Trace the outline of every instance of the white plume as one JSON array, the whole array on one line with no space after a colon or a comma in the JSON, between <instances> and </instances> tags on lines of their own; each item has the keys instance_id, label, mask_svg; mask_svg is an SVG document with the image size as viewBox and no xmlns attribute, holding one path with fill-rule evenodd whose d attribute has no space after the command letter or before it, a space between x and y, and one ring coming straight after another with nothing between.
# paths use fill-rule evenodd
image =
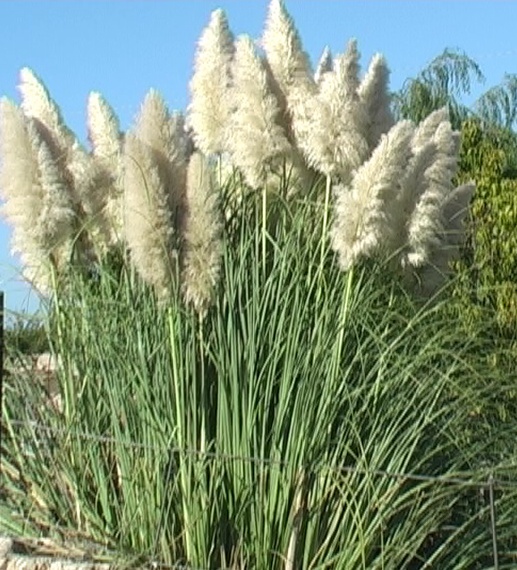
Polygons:
<instances>
[{"instance_id":1,"label":"white plume","mask_svg":"<svg viewBox=\"0 0 517 570\"><path fill-rule=\"evenodd\" d=\"M371 256L382 250L390 251L399 240L399 236L403 229L404 221L397 206L400 189L400 181L411 155L411 141L414 131L413 125L408 121L403 121L394 126L387 134L383 135L379 144L368 161L363 164L355 173L350 187L339 186L336 188L337 200L335 212L335 221L331 233L332 247L339 255L339 261L342 268L348 270L359 258Z\"/></svg>"},{"instance_id":2,"label":"white plume","mask_svg":"<svg viewBox=\"0 0 517 570\"><path fill-rule=\"evenodd\" d=\"M212 13L209 25L203 32L199 41L195 59L194 73L190 83L191 100L188 110L188 125L192 128L195 145L206 154L221 153L225 150L226 130L230 113L229 101L230 69L233 56L233 36L229 28L225 13L219 9Z\"/></svg>"}]
</instances>

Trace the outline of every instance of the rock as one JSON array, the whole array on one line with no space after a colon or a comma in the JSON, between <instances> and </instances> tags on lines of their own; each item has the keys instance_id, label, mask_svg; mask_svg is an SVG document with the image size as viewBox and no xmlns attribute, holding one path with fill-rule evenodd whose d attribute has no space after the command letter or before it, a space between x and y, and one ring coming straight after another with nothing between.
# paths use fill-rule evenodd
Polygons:
<instances>
[{"instance_id":1,"label":"rock","mask_svg":"<svg viewBox=\"0 0 517 570\"><path fill-rule=\"evenodd\" d=\"M40 372L53 373L57 370L58 362L57 358L49 352L45 352L37 356L35 366L36 370Z\"/></svg>"}]
</instances>

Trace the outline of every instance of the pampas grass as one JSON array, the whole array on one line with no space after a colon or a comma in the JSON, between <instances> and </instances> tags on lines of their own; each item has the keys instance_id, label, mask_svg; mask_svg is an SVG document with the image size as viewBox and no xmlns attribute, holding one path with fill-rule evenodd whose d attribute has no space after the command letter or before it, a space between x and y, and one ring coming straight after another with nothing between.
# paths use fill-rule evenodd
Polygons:
<instances>
[{"instance_id":1,"label":"pampas grass","mask_svg":"<svg viewBox=\"0 0 517 570\"><path fill-rule=\"evenodd\" d=\"M91 92L88 98L87 109L87 116L88 138L91 145L93 155L100 160L114 172L119 164L118 159L121 149L121 135L119 121L113 110L109 104L99 92Z\"/></svg>"},{"instance_id":2,"label":"pampas grass","mask_svg":"<svg viewBox=\"0 0 517 570\"><path fill-rule=\"evenodd\" d=\"M74 255L75 223L96 247L95 272L68 271L67 288L56 287L49 320L52 350L60 356L57 373L62 409L41 405L43 394L23 379L14 378L4 404L2 462L5 484L0 495L0 521L8 529L38 536L45 532L102 543L123 556L125 565L254 568L468 568L485 567L491 545L486 504L479 509L479 493L467 494L486 475L472 470L485 464L491 441L476 409L487 402L486 390L473 389L487 378L480 356L486 345L450 329L450 315L444 305L420 307L401 285L400 273L413 293L433 295L459 245L472 186L453 188L458 138L442 110L418 126L409 121L390 124L387 63L376 55L362 80L356 42L332 59L327 53L315 77L294 24L281 0L272 0L261 49L246 35L233 42L224 13L216 10L198 45L188 117L170 111L157 91L148 92L133 126L122 136L114 113L98 93L88 101L89 153L68 130L43 84L27 71L22 80L25 113L7 100L0 102L0 182L23 262L45 261L53 272ZM310 172L313 167L321 176L303 192L289 192L291 171ZM102 251L99 224L108 219L113 226L123 221L121 236L109 235ZM497 533L510 543L516 532L510 508ZM110 212L123 188L123 218ZM509 390L493 381L489 398ZM458 488L443 481L462 475L466 483ZM112 264L111 248L122 254Z\"/></svg>"},{"instance_id":3,"label":"pampas grass","mask_svg":"<svg viewBox=\"0 0 517 570\"><path fill-rule=\"evenodd\" d=\"M449 121L440 123L432 139L436 146L438 151L435 159L425 172L425 185L411 214L408 226L408 243L410 251L407 256L408 264L415 266L421 266L429 261L430 250L440 248L442 236L444 230L441 215L444 203L453 189L452 179L457 170L457 153L459 149L459 139L458 134L453 132Z\"/></svg>"},{"instance_id":4,"label":"pampas grass","mask_svg":"<svg viewBox=\"0 0 517 570\"><path fill-rule=\"evenodd\" d=\"M37 120L48 132L48 136L52 138L61 154L58 158L65 160L66 154L77 144L77 140L75 136L66 125L64 121L60 110L58 106L52 98L48 90L42 81L32 69L25 67L20 72L20 81L18 87L22 100L21 107L25 115L30 118Z\"/></svg>"},{"instance_id":5,"label":"pampas grass","mask_svg":"<svg viewBox=\"0 0 517 570\"><path fill-rule=\"evenodd\" d=\"M19 89L22 99L22 108L25 116L33 120L41 136L51 150L57 168L61 169L61 176L66 182L72 200L77 221L78 234L75 241L75 256L87 263L99 257L108 247L110 231L104 213L106 198L103 172L79 143L76 137L66 125L62 117L60 109L39 77L30 68L23 68L20 73Z\"/></svg>"},{"instance_id":6,"label":"pampas grass","mask_svg":"<svg viewBox=\"0 0 517 570\"><path fill-rule=\"evenodd\" d=\"M213 173L204 157L197 152L191 156L188 167L186 187L186 213L184 222L183 235L182 289L184 298L187 304L191 304L202 318L213 300L219 277L222 249L222 221L219 201L213 178Z\"/></svg>"},{"instance_id":7,"label":"pampas grass","mask_svg":"<svg viewBox=\"0 0 517 570\"><path fill-rule=\"evenodd\" d=\"M194 67L194 73L190 83L191 100L188 109L188 126L192 128L195 144L206 155L222 153L225 149L226 145L228 122L232 108L229 103L230 71L234 51L233 42L233 36L229 28L225 13L219 9L212 13L209 25L203 32L198 43Z\"/></svg>"},{"instance_id":8,"label":"pampas grass","mask_svg":"<svg viewBox=\"0 0 517 570\"><path fill-rule=\"evenodd\" d=\"M362 257L369 257L383 250L391 251L397 243L405 221L397 207L400 188L399 184L411 155L410 145L414 130L413 125L408 121L397 123L383 138L369 160L357 170L349 187L340 186L336 188L337 197L335 221L331 234L333 247L338 254L341 267L346 271Z\"/></svg>"},{"instance_id":9,"label":"pampas grass","mask_svg":"<svg viewBox=\"0 0 517 570\"><path fill-rule=\"evenodd\" d=\"M275 80L289 105L293 87L298 84L308 83L313 85L313 73L308 55L304 52L302 42L293 20L285 8L283 0L270 0L267 19L261 42L266 55L267 61Z\"/></svg>"},{"instance_id":10,"label":"pampas grass","mask_svg":"<svg viewBox=\"0 0 517 570\"><path fill-rule=\"evenodd\" d=\"M31 120L26 119L21 110L9 100L3 97L0 101L0 154L2 158L0 172L0 186L3 200L2 213L13 226L12 252L20 254L25 268L25 274L35 287L43 291L49 291L52 278L52 266L64 269L69 261L69 245L73 236L74 212L69 192L60 170L57 166L51 150Z\"/></svg>"},{"instance_id":11,"label":"pampas grass","mask_svg":"<svg viewBox=\"0 0 517 570\"><path fill-rule=\"evenodd\" d=\"M325 195L315 195L321 215L320 274L325 264L328 227L333 219L332 242L343 268L350 268L361 259L384 251L403 274L422 273L427 266L447 266L449 255L440 250L457 251L463 216L447 213L460 195L463 209L471 190L453 193L459 137L452 129L445 108L434 113L419 125L393 124L388 87L389 71L383 56L375 55L362 79L357 41L350 41L344 53L334 56L325 48L315 74L294 23L282 0L271 0L260 44L242 35L235 42L223 10L213 12L197 46L187 119L180 113L169 113L162 98L153 90L147 96L135 125L126 136L122 134L114 112L99 93L91 93L88 102L88 134L92 152L87 152L65 124L58 106L41 80L27 67L20 72L20 88L23 114L46 147L37 151L49 181L68 194L75 232L66 256L90 267L127 246L138 273L165 298L176 288L184 262L185 228L195 224L186 201L187 165L194 147L208 159L202 171L217 170L220 187L225 170L234 181L240 175L249 188L261 191L262 256L265 267L270 212L268 194L272 190L291 203L308 194L317 174L325 176ZM235 219L246 200L241 190L222 208ZM201 312L207 294L187 294L193 287L182 284L183 296ZM206 244L216 234L207 223ZM450 219L456 236L449 244ZM412 128L409 146L401 143ZM210 289L201 278L202 289Z\"/></svg>"},{"instance_id":12,"label":"pampas grass","mask_svg":"<svg viewBox=\"0 0 517 570\"><path fill-rule=\"evenodd\" d=\"M361 165L368 156L368 145L366 139L366 119L364 109L357 92L359 85L358 50L355 42L350 42L346 52L334 58L333 69L323 74L317 92L299 92L300 102L293 121L297 142L309 164L324 175L338 179L345 184L349 182L352 171Z\"/></svg>"},{"instance_id":13,"label":"pampas grass","mask_svg":"<svg viewBox=\"0 0 517 570\"><path fill-rule=\"evenodd\" d=\"M385 59L381 54L377 54L372 58L367 72L360 84L358 90L358 96L363 105L366 118L367 129L365 137L368 143L370 151L374 150L383 134L389 131L396 121L391 110L391 98L389 92L389 70Z\"/></svg>"},{"instance_id":14,"label":"pampas grass","mask_svg":"<svg viewBox=\"0 0 517 570\"><path fill-rule=\"evenodd\" d=\"M122 146L123 142L118 119L111 107L100 93L93 92L89 95L87 107L87 117L88 137L91 146L93 159L100 171L99 176L104 195L104 207L103 216L106 222L108 233L108 248L116 246L121 242L123 222L122 215L122 199L123 195L122 182Z\"/></svg>"},{"instance_id":15,"label":"pampas grass","mask_svg":"<svg viewBox=\"0 0 517 570\"><path fill-rule=\"evenodd\" d=\"M233 85L231 93L231 100L234 111L230 119L229 128L228 146L233 164L242 172L247 183L254 189L261 189L265 183L268 173L275 172L279 174L284 159L288 154L291 148L284 131L279 123L280 107L271 89L267 69L256 52L251 38L243 36L236 41L235 59L232 67Z\"/></svg>"},{"instance_id":16,"label":"pampas grass","mask_svg":"<svg viewBox=\"0 0 517 570\"><path fill-rule=\"evenodd\" d=\"M333 63L332 54L328 46L326 46L320 57L314 76L314 80L317 85L320 85L323 75L333 69Z\"/></svg>"},{"instance_id":17,"label":"pampas grass","mask_svg":"<svg viewBox=\"0 0 517 570\"><path fill-rule=\"evenodd\" d=\"M178 230L185 189L186 161L183 136L178 128L178 121L170 116L160 95L152 90L145 98L133 132L127 133L124 150L124 230L131 257L131 261L143 279L153 285L159 297L164 299L172 293L177 284L179 268L179 243Z\"/></svg>"}]
</instances>

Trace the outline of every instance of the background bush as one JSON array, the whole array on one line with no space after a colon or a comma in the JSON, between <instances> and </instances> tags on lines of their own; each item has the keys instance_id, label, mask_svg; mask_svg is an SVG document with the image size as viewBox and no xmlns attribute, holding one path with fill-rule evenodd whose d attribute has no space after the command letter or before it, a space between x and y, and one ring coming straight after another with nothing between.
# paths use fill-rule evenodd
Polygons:
<instances>
[{"instance_id":1,"label":"background bush","mask_svg":"<svg viewBox=\"0 0 517 570\"><path fill-rule=\"evenodd\" d=\"M480 120L472 119L462 124L462 144L460 152L460 171L458 175L460 180L474 179L476 183L476 191L472 201L468 229L468 238L459 267L462 284L459 288L458 295L464 304L462 313L466 321L482 317L484 308L494 311L501 335L515 338L517 327L517 231L517 178L513 169L516 147L515 138L503 130L494 127L484 126Z\"/></svg>"},{"instance_id":2,"label":"background bush","mask_svg":"<svg viewBox=\"0 0 517 570\"><path fill-rule=\"evenodd\" d=\"M49 350L48 333L42 318L35 315L19 315L12 319L8 319L5 324L4 335L4 339L5 345L10 352L26 355L35 355Z\"/></svg>"}]
</instances>

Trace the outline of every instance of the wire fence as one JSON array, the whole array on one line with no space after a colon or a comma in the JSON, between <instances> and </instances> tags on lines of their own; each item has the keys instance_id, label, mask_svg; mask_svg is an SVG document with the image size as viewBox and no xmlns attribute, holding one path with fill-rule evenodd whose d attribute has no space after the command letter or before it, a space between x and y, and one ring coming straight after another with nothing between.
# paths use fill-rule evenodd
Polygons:
<instances>
[{"instance_id":1,"label":"wire fence","mask_svg":"<svg viewBox=\"0 0 517 570\"><path fill-rule=\"evenodd\" d=\"M258 466L281 469L290 467L288 462L279 459L223 453L219 452L170 446L155 445L104 434L92 433L48 425L35 421L9 419L11 434L16 430L17 443L22 455L31 453L31 447L48 445L50 441L70 440L88 442L94 445L109 445L126 447L134 450L151 451L170 457L177 454L182 456L204 461L252 463ZM307 465L302 467L304 472L320 476L325 470L344 475L355 475L396 479L402 482L427 483L431 485L449 485L461 490L468 490L473 493L482 494L489 513L492 548L493 570L499 570L499 546L497 510L497 493L517 489L517 479L502 478L491 469L468 473L463 472L456 475L430 475L422 473L363 468L356 465L330 466L319 465L315 466ZM4 387L4 295L0 291L0 406L3 411ZM211 570L207 567L197 567L181 563L169 565L156 561L146 562L147 567L166 570ZM4 445L2 438L4 421L3 416L0 425L0 474L2 470L2 452ZM24 541L19 537L9 537L13 543ZM0 567L4 568L1 563L2 556L0 543ZM56 524L53 530L60 531L59 525ZM231 570L221 567L215 570ZM104 568L96 564L95 568Z\"/></svg>"},{"instance_id":2,"label":"wire fence","mask_svg":"<svg viewBox=\"0 0 517 570\"><path fill-rule=\"evenodd\" d=\"M268 458L237 455L175 447L153 445L109 436L63 429L31 421L11 420L10 426L18 430L20 447L23 447L23 432L28 429L32 436L29 442L33 445L47 445L50 437L62 438L85 441L97 445L116 445L134 449L158 452L165 456L176 454L202 460L222 462L241 462L281 469L290 466L285 461ZM498 531L496 501L497 492L508 490L517 490L517 480L500 480L490 472L463 473L456 476L444 475L445 476L429 475L423 473L403 472L362 468L355 465L333 466L327 468L336 473L354 475L383 477L398 480L402 482L428 483L432 485L450 485L460 490L467 490L481 494L488 503L490 519L493 565L494 570L499 570ZM166 570L211 570L207 568L181 564L166 565L159 562L147 563L153 568L162 568ZM321 475L327 466L303 466L303 473ZM231 570L221 567L216 570ZM55 530L59 530L57 524Z\"/></svg>"},{"instance_id":3,"label":"wire fence","mask_svg":"<svg viewBox=\"0 0 517 570\"><path fill-rule=\"evenodd\" d=\"M178 454L199 459L210 459L228 462L237 462L252 463L263 466L282 468L289 467L288 462L277 459L230 454L177 447L153 445L109 436L63 429L38 423L33 421L10 420L10 426L17 428L28 428L35 434L43 434L63 438L93 442L99 444L110 444L140 450L154 451L161 453ZM494 477L493 473L471 473L469 477L464 476L432 476L423 474L360 468L356 466L332 466L332 471L347 474L372 475L417 482L425 482L448 485L455 485L480 491L517 489L517 478L515 481L499 480ZM49 440L34 438L30 441L44 445ZM311 471L317 474L320 468L316 469L306 467L305 471Z\"/></svg>"}]
</instances>

